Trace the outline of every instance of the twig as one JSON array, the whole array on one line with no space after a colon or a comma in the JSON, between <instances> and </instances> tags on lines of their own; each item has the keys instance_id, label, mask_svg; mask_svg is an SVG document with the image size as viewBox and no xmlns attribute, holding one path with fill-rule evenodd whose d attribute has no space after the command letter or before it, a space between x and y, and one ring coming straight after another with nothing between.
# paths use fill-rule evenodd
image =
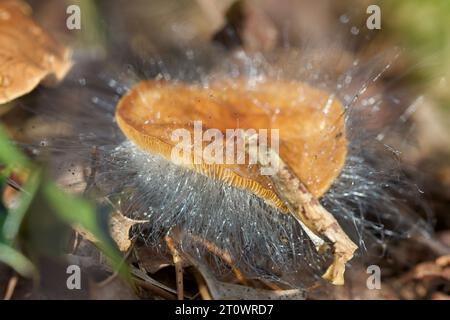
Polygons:
<instances>
[{"instance_id":1,"label":"twig","mask_svg":"<svg viewBox=\"0 0 450 320\"><path fill-rule=\"evenodd\" d=\"M174 300L176 299L175 295L171 294L171 293L166 291L163 289L159 288L159 287L152 284L143 280L138 279L134 279L134 282L138 285L150 291L151 291L161 297L168 300Z\"/></svg>"},{"instance_id":2,"label":"twig","mask_svg":"<svg viewBox=\"0 0 450 320\"><path fill-rule=\"evenodd\" d=\"M104 286L108 284L116 278L119 274L120 270L122 266L129 257L132 251L134 244L134 242L133 242L130 248L122 259L118 267L113 273L113 274L104 280L98 283L97 285L100 287Z\"/></svg>"},{"instance_id":3,"label":"twig","mask_svg":"<svg viewBox=\"0 0 450 320\"><path fill-rule=\"evenodd\" d=\"M74 239L71 251L72 254L76 253L76 251L77 251L81 241L80 238L81 237L78 231L76 230L74 230Z\"/></svg>"},{"instance_id":4,"label":"twig","mask_svg":"<svg viewBox=\"0 0 450 320\"><path fill-rule=\"evenodd\" d=\"M184 300L184 293L183 276L183 272L182 259L180 254L175 246L173 239L167 235L166 234L165 239L166 243L172 255L176 273L176 278L177 296L178 300Z\"/></svg>"},{"instance_id":5,"label":"twig","mask_svg":"<svg viewBox=\"0 0 450 320\"><path fill-rule=\"evenodd\" d=\"M219 257L231 268L237 279L241 284L247 285L247 281L240 269L236 267L234 260L230 254L216 246L215 244L205 239L201 238L196 235L188 234L188 235L192 240L201 244L210 252L215 255Z\"/></svg>"},{"instance_id":6,"label":"twig","mask_svg":"<svg viewBox=\"0 0 450 320\"><path fill-rule=\"evenodd\" d=\"M11 300L18 282L19 277L15 274L9 279L6 291L4 298L4 300Z\"/></svg>"},{"instance_id":7,"label":"twig","mask_svg":"<svg viewBox=\"0 0 450 320\"><path fill-rule=\"evenodd\" d=\"M281 287L276 284L269 281L265 279L260 279L259 281L261 282L270 289L274 291L280 291L285 290L281 288Z\"/></svg>"},{"instance_id":8,"label":"twig","mask_svg":"<svg viewBox=\"0 0 450 320\"><path fill-rule=\"evenodd\" d=\"M206 282L203 277L202 277L198 271L194 272L194 274L199 290L199 292L203 300L212 300L212 297L210 293Z\"/></svg>"},{"instance_id":9,"label":"twig","mask_svg":"<svg viewBox=\"0 0 450 320\"><path fill-rule=\"evenodd\" d=\"M134 267L131 267L131 273L134 277L151 284L174 295L176 295L176 290L171 288L164 284L159 282L156 280L150 277L146 272L142 271L141 270Z\"/></svg>"},{"instance_id":10,"label":"twig","mask_svg":"<svg viewBox=\"0 0 450 320\"><path fill-rule=\"evenodd\" d=\"M449 255L450 253L450 247L439 241L432 236L426 236L422 234L413 234L412 239L421 244L424 245L429 249L435 253L436 255L441 256Z\"/></svg>"}]
</instances>

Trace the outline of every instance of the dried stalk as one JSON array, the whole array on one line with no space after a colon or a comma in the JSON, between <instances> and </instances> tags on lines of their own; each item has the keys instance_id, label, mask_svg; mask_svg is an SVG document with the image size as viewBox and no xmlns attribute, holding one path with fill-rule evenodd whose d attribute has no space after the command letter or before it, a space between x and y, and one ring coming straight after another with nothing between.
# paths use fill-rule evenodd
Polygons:
<instances>
[{"instance_id":1,"label":"dried stalk","mask_svg":"<svg viewBox=\"0 0 450 320\"><path fill-rule=\"evenodd\" d=\"M237 279L242 285L247 285L247 281L245 277L240 269L236 267L236 264L233 258L227 251L223 250L218 247L213 243L196 235L188 234L187 236L193 241L197 242L203 246L211 253L216 256L220 258L231 268Z\"/></svg>"},{"instance_id":2,"label":"dried stalk","mask_svg":"<svg viewBox=\"0 0 450 320\"><path fill-rule=\"evenodd\" d=\"M176 279L177 295L178 300L184 300L184 293L183 276L183 272L182 259L180 254L176 247L172 238L168 236L165 236L165 240L168 247L173 257L173 261L175 266L176 275Z\"/></svg>"},{"instance_id":3,"label":"dried stalk","mask_svg":"<svg viewBox=\"0 0 450 320\"><path fill-rule=\"evenodd\" d=\"M8 282L8 283L5 295L4 296L4 300L11 300L14 294L19 278L16 274L12 276Z\"/></svg>"}]
</instances>

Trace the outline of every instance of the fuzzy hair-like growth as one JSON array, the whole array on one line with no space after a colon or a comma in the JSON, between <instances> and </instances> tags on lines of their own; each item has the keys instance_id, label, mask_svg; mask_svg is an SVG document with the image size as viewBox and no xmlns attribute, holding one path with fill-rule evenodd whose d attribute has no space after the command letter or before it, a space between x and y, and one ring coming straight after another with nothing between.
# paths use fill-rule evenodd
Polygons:
<instances>
[{"instance_id":1,"label":"fuzzy hair-like growth","mask_svg":"<svg viewBox=\"0 0 450 320\"><path fill-rule=\"evenodd\" d=\"M174 63L152 58L143 75L136 72L101 72L97 75L80 64L59 89L40 89L32 100L23 102L23 107L33 112L40 123L48 124L53 128L44 134L28 128L30 137L26 147L46 160L59 183L69 189L75 189L98 202L108 197L126 216L149 221L134 230L134 236L139 237L149 246L160 246L162 237L176 229L181 231L181 248L192 255L213 263L219 276L228 270L221 259L210 254L202 240L230 254L236 266L249 277L262 277L282 280L284 274L297 274L296 281L290 285L305 286L319 278L331 257L317 253L311 241L294 218L279 211L251 193L178 166L159 156L145 152L125 138L115 123L114 112L118 101L137 80L148 78L163 78L170 81L183 81L206 86L210 81L219 77L236 78L244 76L252 81L288 78L303 81L330 92L345 105L347 132L349 142L347 159L343 171L320 201L336 218L346 232L359 247L358 256L362 257L375 246L385 245L390 237L407 237L416 232L427 232L426 223L415 213L410 199L418 199L416 187L403 176L397 154L380 137L389 135L389 129L380 121L371 129L368 125L389 111L382 96L368 94L388 64L379 56L364 65L353 63L346 72L333 78L327 70L320 70L320 62L308 60L308 55L291 52L280 52L270 58L259 54L251 56L241 52L231 56L215 51L202 50L198 53L190 51L188 56L176 58ZM77 177L76 167L89 174Z\"/></svg>"}]
</instances>

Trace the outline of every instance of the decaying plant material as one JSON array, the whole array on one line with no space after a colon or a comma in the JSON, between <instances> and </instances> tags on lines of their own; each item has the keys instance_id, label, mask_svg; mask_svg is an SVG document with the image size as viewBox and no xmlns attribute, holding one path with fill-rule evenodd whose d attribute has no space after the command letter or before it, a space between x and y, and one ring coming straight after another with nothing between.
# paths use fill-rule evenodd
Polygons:
<instances>
[{"instance_id":1,"label":"decaying plant material","mask_svg":"<svg viewBox=\"0 0 450 320\"><path fill-rule=\"evenodd\" d=\"M37 24L31 17L31 9L25 2L18 0L3 0L0 4L0 104L6 103L31 91L42 81L46 84L51 84L64 78L72 65L70 57L72 52L67 48L58 43Z\"/></svg>"}]
</instances>

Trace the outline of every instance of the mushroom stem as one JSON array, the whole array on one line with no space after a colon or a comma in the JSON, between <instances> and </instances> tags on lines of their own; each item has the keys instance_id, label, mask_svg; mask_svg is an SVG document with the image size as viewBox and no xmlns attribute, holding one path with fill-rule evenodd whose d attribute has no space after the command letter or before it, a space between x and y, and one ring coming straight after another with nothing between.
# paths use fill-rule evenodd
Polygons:
<instances>
[{"instance_id":1,"label":"mushroom stem","mask_svg":"<svg viewBox=\"0 0 450 320\"><path fill-rule=\"evenodd\" d=\"M269 147L267 153L258 152L257 144L249 142L259 139L257 135L245 136L245 139L248 153L256 158L259 165L263 166L270 162L276 165L277 170L269 177L273 184L277 194L285 203L288 208L290 213L294 216L314 243L318 252L326 249L326 243L320 236L326 237L333 245L333 249L334 260L322 277L335 285L344 285L344 280L345 264L351 259L357 247L342 229L337 221L331 213L326 210L314 196L310 193L306 187L274 150Z\"/></svg>"}]
</instances>

